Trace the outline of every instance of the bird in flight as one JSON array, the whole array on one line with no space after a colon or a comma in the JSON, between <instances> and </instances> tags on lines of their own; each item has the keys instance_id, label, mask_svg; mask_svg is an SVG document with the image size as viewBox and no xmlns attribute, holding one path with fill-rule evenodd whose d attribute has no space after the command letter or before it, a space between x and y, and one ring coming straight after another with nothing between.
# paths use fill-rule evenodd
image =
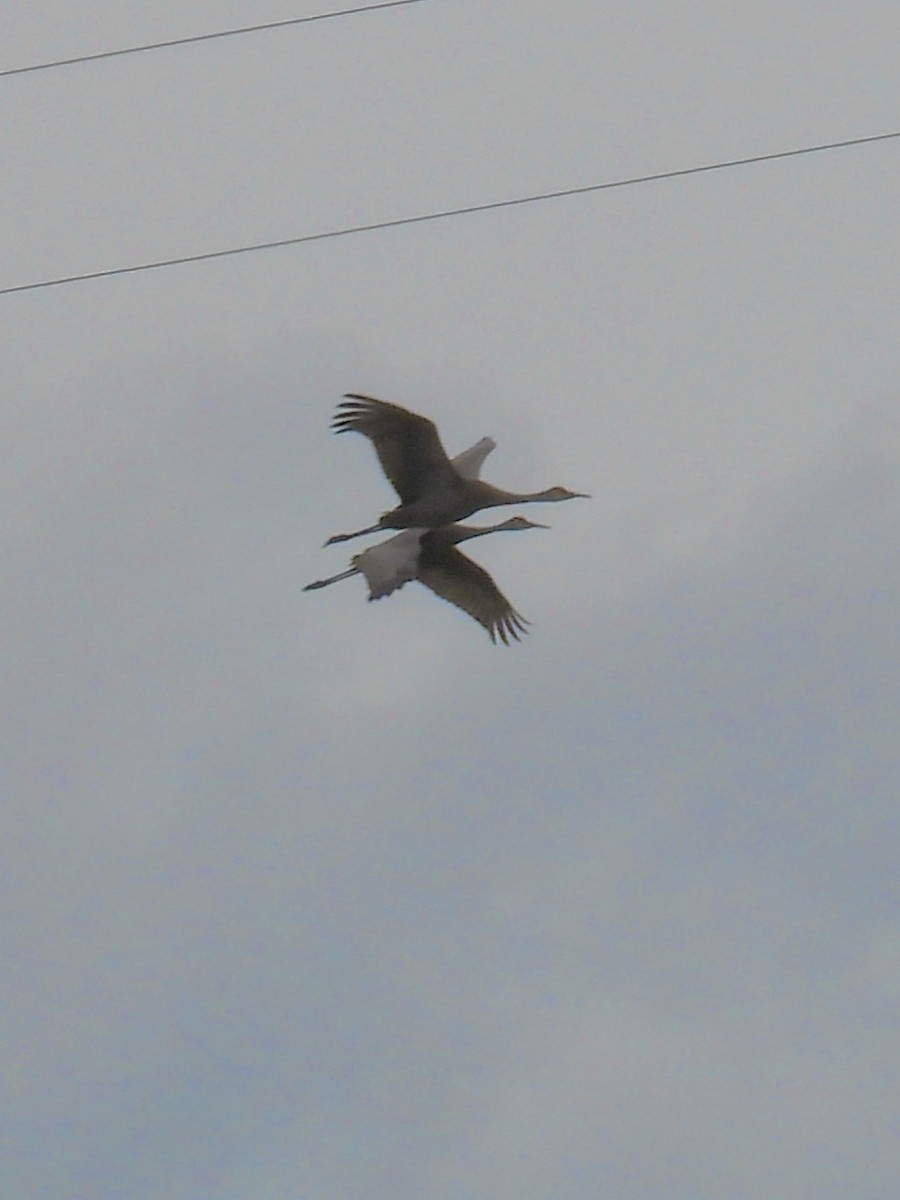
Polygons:
<instances>
[{"instance_id":1,"label":"bird in flight","mask_svg":"<svg viewBox=\"0 0 900 1200\"><path fill-rule=\"evenodd\" d=\"M337 432L358 432L369 438L373 444L383 471L398 493L400 505L382 516L376 524L352 533L332 536L325 544L340 542L384 529L433 528L458 522L484 508L524 502L555 502L588 495L561 487L552 487L541 492L517 493L503 490L483 481L475 475L466 476L446 455L434 422L396 405L364 395L349 393L339 405L331 427ZM476 470L495 444L489 439L483 439L466 453L478 455ZM489 449L479 452L486 442Z\"/></svg>"},{"instance_id":2,"label":"bird in flight","mask_svg":"<svg viewBox=\"0 0 900 1200\"><path fill-rule=\"evenodd\" d=\"M458 543L491 533L546 527L522 517L512 517L504 522L486 527L474 527L455 524L432 529L418 528L404 530L388 540L352 557L350 568L336 575L307 585L304 590L315 590L358 574L364 575L369 588L369 601L386 596L415 578L437 595L468 613L486 629L493 642L499 639L508 646L510 637L518 641L528 623L511 605L488 572L457 549Z\"/></svg>"}]
</instances>

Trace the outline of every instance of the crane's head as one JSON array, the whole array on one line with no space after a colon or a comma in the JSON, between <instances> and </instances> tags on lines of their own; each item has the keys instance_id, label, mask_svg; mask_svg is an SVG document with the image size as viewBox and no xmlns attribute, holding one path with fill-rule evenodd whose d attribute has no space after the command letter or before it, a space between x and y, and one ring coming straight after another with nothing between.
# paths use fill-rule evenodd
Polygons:
<instances>
[{"instance_id":1,"label":"crane's head","mask_svg":"<svg viewBox=\"0 0 900 1200\"><path fill-rule=\"evenodd\" d=\"M545 529L550 527L520 516L515 516L505 521L497 527L498 530L511 531L522 530L534 528L540 528Z\"/></svg>"},{"instance_id":2,"label":"crane's head","mask_svg":"<svg viewBox=\"0 0 900 1200\"><path fill-rule=\"evenodd\" d=\"M573 498L591 498L588 494L575 492L563 487L553 487L543 492L536 498L545 501L561 501Z\"/></svg>"}]
</instances>

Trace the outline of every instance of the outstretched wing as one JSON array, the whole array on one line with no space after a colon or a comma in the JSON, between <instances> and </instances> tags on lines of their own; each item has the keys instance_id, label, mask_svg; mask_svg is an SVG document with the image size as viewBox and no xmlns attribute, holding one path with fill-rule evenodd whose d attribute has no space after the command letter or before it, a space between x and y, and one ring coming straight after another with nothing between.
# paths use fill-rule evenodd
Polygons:
<instances>
[{"instance_id":1,"label":"outstretched wing","mask_svg":"<svg viewBox=\"0 0 900 1200\"><path fill-rule=\"evenodd\" d=\"M479 479L481 467L486 458L496 447L496 442L488 437L483 437L479 442L451 459L451 463L457 473L465 479Z\"/></svg>"},{"instance_id":2,"label":"outstretched wing","mask_svg":"<svg viewBox=\"0 0 900 1200\"><path fill-rule=\"evenodd\" d=\"M437 595L455 605L479 622L488 632L493 642L498 638L508 646L510 638L518 641L521 634L526 633L527 621L516 612L485 570L454 547L442 548L437 556L430 558L425 548L428 543L424 542L418 572L418 579Z\"/></svg>"},{"instance_id":3,"label":"outstretched wing","mask_svg":"<svg viewBox=\"0 0 900 1200\"><path fill-rule=\"evenodd\" d=\"M447 457L433 421L398 406L361 394L347 394L331 425L336 432L356 431L372 440L384 473L396 490L403 504L411 503L430 491L438 491L458 485L460 477Z\"/></svg>"},{"instance_id":4,"label":"outstretched wing","mask_svg":"<svg viewBox=\"0 0 900 1200\"><path fill-rule=\"evenodd\" d=\"M407 529L384 542L371 547L354 557L352 561L354 568L365 576L369 589L369 601L389 595L417 576L421 537L426 531L422 529Z\"/></svg>"}]
</instances>

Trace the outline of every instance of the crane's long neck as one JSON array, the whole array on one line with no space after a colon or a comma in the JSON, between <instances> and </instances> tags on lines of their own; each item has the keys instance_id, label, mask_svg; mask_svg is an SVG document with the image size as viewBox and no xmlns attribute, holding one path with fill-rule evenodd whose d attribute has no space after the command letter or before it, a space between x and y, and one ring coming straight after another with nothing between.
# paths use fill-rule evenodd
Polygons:
<instances>
[{"instance_id":1,"label":"crane's long neck","mask_svg":"<svg viewBox=\"0 0 900 1200\"><path fill-rule=\"evenodd\" d=\"M547 491L532 493L513 493L478 480L471 482L470 487L477 488L477 493L482 500L481 507L489 507L520 503L543 501L551 498Z\"/></svg>"},{"instance_id":2,"label":"crane's long neck","mask_svg":"<svg viewBox=\"0 0 900 1200\"><path fill-rule=\"evenodd\" d=\"M431 537L441 539L447 544L455 544L495 532L511 530L520 526L512 524L510 520L491 525L477 527L458 524L431 531Z\"/></svg>"}]
</instances>

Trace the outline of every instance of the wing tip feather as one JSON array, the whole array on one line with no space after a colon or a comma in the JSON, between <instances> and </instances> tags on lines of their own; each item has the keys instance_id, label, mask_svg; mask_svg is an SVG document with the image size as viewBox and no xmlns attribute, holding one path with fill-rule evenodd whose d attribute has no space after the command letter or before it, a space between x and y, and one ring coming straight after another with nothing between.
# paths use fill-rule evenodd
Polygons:
<instances>
[{"instance_id":1,"label":"wing tip feather","mask_svg":"<svg viewBox=\"0 0 900 1200\"><path fill-rule=\"evenodd\" d=\"M517 642L521 641L522 635L529 633L527 626L531 623L514 610L510 610L509 612L498 618L488 630L493 643L496 644L498 638L504 645L508 646L512 644L511 639Z\"/></svg>"}]
</instances>

